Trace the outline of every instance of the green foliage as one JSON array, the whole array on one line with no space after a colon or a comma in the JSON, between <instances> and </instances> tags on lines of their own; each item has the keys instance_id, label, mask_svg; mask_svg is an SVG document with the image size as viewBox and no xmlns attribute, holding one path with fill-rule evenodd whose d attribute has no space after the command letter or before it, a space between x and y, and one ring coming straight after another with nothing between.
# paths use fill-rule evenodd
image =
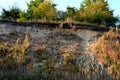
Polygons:
<instances>
[{"instance_id":1,"label":"green foliage","mask_svg":"<svg viewBox=\"0 0 120 80\"><path fill-rule=\"evenodd\" d=\"M72 18L70 19L74 19L74 17L76 13L76 8L74 7L67 7L67 17Z\"/></svg>"},{"instance_id":2,"label":"green foliage","mask_svg":"<svg viewBox=\"0 0 120 80\"><path fill-rule=\"evenodd\" d=\"M67 16L66 17L67 13L68 12L61 11L57 11L56 15L57 17L58 22L60 20L65 20Z\"/></svg>"},{"instance_id":3,"label":"green foliage","mask_svg":"<svg viewBox=\"0 0 120 80\"><path fill-rule=\"evenodd\" d=\"M18 22L22 22L26 20L26 13L23 11L22 10L19 14L20 19L19 17L17 20Z\"/></svg>"},{"instance_id":4,"label":"green foliage","mask_svg":"<svg viewBox=\"0 0 120 80\"><path fill-rule=\"evenodd\" d=\"M58 11L57 14L57 19L60 20L65 20L69 19L74 20L76 15L77 9L74 7L72 7L68 6L67 9L68 10L64 12L62 11Z\"/></svg>"},{"instance_id":5,"label":"green foliage","mask_svg":"<svg viewBox=\"0 0 120 80\"><path fill-rule=\"evenodd\" d=\"M25 21L49 21L54 20L58 21L63 20L67 20L69 23L69 20L73 21L77 21L86 23L87 21L87 23L100 24L108 26L115 26L115 24L118 20L118 17L114 17L113 14L113 10L110 10L109 6L107 1L103 0L85 0L81 3L80 8L81 9L77 9L74 7L67 6L69 7L67 7L67 11L63 12L64 11L57 11L55 7L57 5L51 2L53 1L49 0L30 0L30 3L27 3L27 7L28 7L27 11L22 11L19 9L15 7L12 7L10 10L2 9L2 12L1 19L6 20L12 20L16 21L16 20L20 22Z\"/></svg>"},{"instance_id":6,"label":"green foliage","mask_svg":"<svg viewBox=\"0 0 120 80\"><path fill-rule=\"evenodd\" d=\"M33 11L33 7L37 7L39 4L40 3L44 2L44 0L33 0L35 1L31 0L30 1L30 3L27 3L27 7L28 6L26 18L29 19L30 19L34 18Z\"/></svg>"},{"instance_id":7,"label":"green foliage","mask_svg":"<svg viewBox=\"0 0 120 80\"><path fill-rule=\"evenodd\" d=\"M13 6L13 7L8 10L4 9L2 9L1 19L4 20L13 20L16 21L19 17L20 19L19 13L22 11L18 8Z\"/></svg>"},{"instance_id":8,"label":"green foliage","mask_svg":"<svg viewBox=\"0 0 120 80\"><path fill-rule=\"evenodd\" d=\"M80 10L77 12L76 19L80 21L85 21L86 22L93 23L104 24L108 26L114 25L114 24L117 20L117 18L113 16L113 10L110 10L108 5L107 1L103 0L86 0L82 2L81 5Z\"/></svg>"},{"instance_id":9,"label":"green foliage","mask_svg":"<svg viewBox=\"0 0 120 80\"><path fill-rule=\"evenodd\" d=\"M28 20L31 19L40 19L51 20L55 19L56 15L55 3L54 5L53 3L49 1L39 0L35 0L33 1L31 0L29 4L27 4L28 8L26 17Z\"/></svg>"}]
</instances>

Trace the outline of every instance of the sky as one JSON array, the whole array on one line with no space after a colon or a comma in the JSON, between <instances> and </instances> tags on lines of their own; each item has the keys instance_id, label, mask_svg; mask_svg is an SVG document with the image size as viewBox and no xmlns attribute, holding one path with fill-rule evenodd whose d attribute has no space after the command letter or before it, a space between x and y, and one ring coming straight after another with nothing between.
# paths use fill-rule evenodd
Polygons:
<instances>
[{"instance_id":1,"label":"sky","mask_svg":"<svg viewBox=\"0 0 120 80\"><path fill-rule=\"evenodd\" d=\"M31 0L0 0L0 13L2 8L8 9L12 6L16 6L23 10L26 10L27 8L26 2L27 3ZM58 5L55 7L59 10L65 11L67 6L75 7L79 9L80 7L80 3L85 0L53 0L54 3ZM116 16L120 15L120 7L119 9L120 4L120 0L107 0L110 8L112 10L114 10L114 15Z\"/></svg>"}]
</instances>

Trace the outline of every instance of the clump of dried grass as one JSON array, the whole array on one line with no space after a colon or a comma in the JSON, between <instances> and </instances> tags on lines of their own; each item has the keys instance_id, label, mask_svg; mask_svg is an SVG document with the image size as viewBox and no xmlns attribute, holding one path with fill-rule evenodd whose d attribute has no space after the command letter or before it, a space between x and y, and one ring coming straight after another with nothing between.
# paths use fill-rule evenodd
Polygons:
<instances>
[{"instance_id":1,"label":"clump of dried grass","mask_svg":"<svg viewBox=\"0 0 120 80\"><path fill-rule=\"evenodd\" d=\"M80 45L79 43L75 43L72 45L67 45L63 46L60 48L60 52L62 56L64 64L69 64L70 63L75 64L76 60L76 55L80 53L81 52L77 52L77 49L79 49Z\"/></svg>"},{"instance_id":2,"label":"clump of dried grass","mask_svg":"<svg viewBox=\"0 0 120 80\"><path fill-rule=\"evenodd\" d=\"M93 51L94 49L93 53L94 52L96 56L97 54L97 58L100 63L104 65L107 65L109 73L115 73L115 77L116 76L120 78L120 32L118 31L114 31L112 30L106 33L95 43L94 47Z\"/></svg>"},{"instance_id":3,"label":"clump of dried grass","mask_svg":"<svg viewBox=\"0 0 120 80\"><path fill-rule=\"evenodd\" d=\"M20 39L17 40L15 44L11 45L7 44L2 44L1 42L0 47L0 66L2 69L6 68L4 69L9 69L14 68L14 69L18 66L24 63L25 61L25 56L30 45L28 36L25 36L25 38L23 42L23 43L20 44L21 40L20 42Z\"/></svg>"}]
</instances>

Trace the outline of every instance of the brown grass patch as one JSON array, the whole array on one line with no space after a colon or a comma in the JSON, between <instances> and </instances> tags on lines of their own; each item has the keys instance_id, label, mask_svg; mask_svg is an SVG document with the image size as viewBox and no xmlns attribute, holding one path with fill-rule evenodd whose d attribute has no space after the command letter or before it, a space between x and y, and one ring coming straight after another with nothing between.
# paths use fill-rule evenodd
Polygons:
<instances>
[{"instance_id":1,"label":"brown grass patch","mask_svg":"<svg viewBox=\"0 0 120 80\"><path fill-rule=\"evenodd\" d=\"M116 76L120 78L120 32L118 31L114 31L112 30L108 32L103 35L95 44L93 51L97 57L98 61L104 65L107 65L108 69L109 72L112 73L116 73Z\"/></svg>"}]
</instances>

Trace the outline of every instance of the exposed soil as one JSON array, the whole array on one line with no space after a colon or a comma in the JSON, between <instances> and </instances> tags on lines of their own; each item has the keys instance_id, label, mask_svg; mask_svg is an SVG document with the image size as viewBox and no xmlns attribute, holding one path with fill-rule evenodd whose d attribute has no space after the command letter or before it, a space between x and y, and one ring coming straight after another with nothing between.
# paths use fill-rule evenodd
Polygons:
<instances>
[{"instance_id":1,"label":"exposed soil","mask_svg":"<svg viewBox=\"0 0 120 80\"><path fill-rule=\"evenodd\" d=\"M15 26L7 24L9 25L2 24L4 25L0 25L1 27L1 31L4 31L0 33L0 41L4 43L6 42L11 44L15 43L18 38L21 38L19 39L23 40L25 35L28 35L30 39L31 49L32 50L33 50L38 47L42 45L45 45L46 46L46 50L50 52L51 53L55 54L60 53L60 48L64 47L65 46L69 46L70 49L74 51L74 53L79 53L79 55L77 56L78 61L83 64L87 66L90 63L94 60L94 57L90 54L91 52L90 53L91 48L90 45L95 42L96 42L99 37L100 35L101 37L101 33L96 31L84 30L82 29L81 31L80 29L76 31L71 30L67 29L60 30L58 29L51 29L53 30L47 29L41 29L37 27L38 28L32 27L34 28L29 27ZM74 47L76 43L79 46L76 50ZM37 64L36 62L35 65ZM34 60L36 60L35 58Z\"/></svg>"},{"instance_id":2,"label":"exposed soil","mask_svg":"<svg viewBox=\"0 0 120 80\"><path fill-rule=\"evenodd\" d=\"M0 36L0 43L5 43L14 44L18 38L22 40L24 39L25 35L27 35L29 36L30 44L30 50L28 55L26 56L31 58L33 63L33 67L36 69L39 65L43 65L42 64L39 57L38 58L37 54L34 54L34 50L41 47L42 46L46 48L44 54L48 54L48 56L44 57L45 59L51 56L54 58L56 58L56 60L58 63L62 60L60 54L66 53L65 52L65 50L68 50L72 52L72 53L77 55L76 58L76 64L77 62L79 66L80 65L86 68L87 66L88 68L92 65L90 64L94 64L93 68L97 70L101 69L102 71L102 65L98 64L98 63L95 58L91 53L91 49L92 49L91 45L95 43L103 33L101 32L94 31L83 29L82 30L80 29L75 31L68 29L41 29L37 27L28 27L30 26L25 27L19 26L8 25L2 24L4 25L0 25L0 31L1 29ZM97 73L96 76L94 73L94 77L97 77ZM57 68L59 65L56 64Z\"/></svg>"}]
</instances>

